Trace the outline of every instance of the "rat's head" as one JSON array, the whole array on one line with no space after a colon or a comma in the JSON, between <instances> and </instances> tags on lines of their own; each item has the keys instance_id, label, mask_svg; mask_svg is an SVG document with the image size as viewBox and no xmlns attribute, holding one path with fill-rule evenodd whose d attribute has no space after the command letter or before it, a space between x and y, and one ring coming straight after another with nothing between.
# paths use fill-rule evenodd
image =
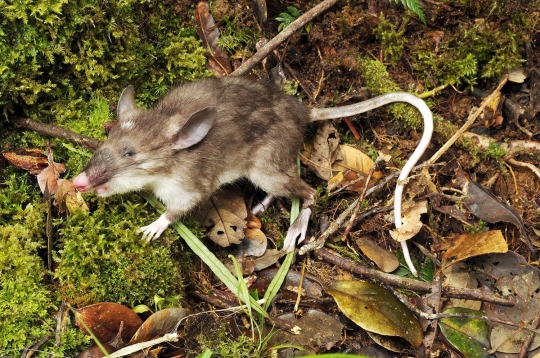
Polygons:
<instances>
[{"instance_id":1,"label":"rat's head","mask_svg":"<svg viewBox=\"0 0 540 358\"><path fill-rule=\"evenodd\" d=\"M216 116L215 107L208 107L186 116L181 113L176 113L172 115L156 110L147 111L138 107L135 102L133 86L128 86L121 94L118 104L118 124L112 128L108 139L96 151L86 166L83 172L74 178L73 182L77 189L83 192L94 189L97 195L105 196L139 190L151 184L159 177L169 174L171 167L171 160L175 160L175 154L180 150L185 149L197 144L204 138L215 122Z\"/></svg>"}]
</instances>

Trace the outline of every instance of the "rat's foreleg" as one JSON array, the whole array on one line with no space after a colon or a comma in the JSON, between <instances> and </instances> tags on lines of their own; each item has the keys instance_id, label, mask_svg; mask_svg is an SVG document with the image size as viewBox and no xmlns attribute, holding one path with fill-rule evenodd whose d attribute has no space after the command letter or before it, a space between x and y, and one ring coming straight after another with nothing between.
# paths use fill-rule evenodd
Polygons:
<instances>
[{"instance_id":1,"label":"rat's foreleg","mask_svg":"<svg viewBox=\"0 0 540 358\"><path fill-rule=\"evenodd\" d=\"M165 212L156 220L150 224L146 226L140 228L139 232L142 232L143 234L142 238L150 242L151 241L160 237L160 236L168 227L173 220L170 220L167 216L167 212Z\"/></svg>"}]
</instances>

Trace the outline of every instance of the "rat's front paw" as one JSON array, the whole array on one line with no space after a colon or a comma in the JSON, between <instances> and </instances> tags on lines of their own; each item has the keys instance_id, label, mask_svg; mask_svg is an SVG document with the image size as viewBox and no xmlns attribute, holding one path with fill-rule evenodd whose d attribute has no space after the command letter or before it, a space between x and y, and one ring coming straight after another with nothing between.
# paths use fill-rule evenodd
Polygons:
<instances>
[{"instance_id":1,"label":"rat's front paw","mask_svg":"<svg viewBox=\"0 0 540 358\"><path fill-rule=\"evenodd\" d=\"M158 238L168 227L171 221L166 218L165 214L162 214L158 219L149 225L144 227L141 227L139 231L143 233L143 238L150 242L151 241Z\"/></svg>"}]
</instances>

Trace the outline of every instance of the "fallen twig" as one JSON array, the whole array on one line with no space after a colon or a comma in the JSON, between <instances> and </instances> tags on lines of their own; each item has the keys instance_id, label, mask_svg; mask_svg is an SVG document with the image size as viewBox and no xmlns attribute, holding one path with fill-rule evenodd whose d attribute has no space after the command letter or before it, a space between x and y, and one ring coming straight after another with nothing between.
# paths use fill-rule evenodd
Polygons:
<instances>
[{"instance_id":1,"label":"fallen twig","mask_svg":"<svg viewBox=\"0 0 540 358\"><path fill-rule=\"evenodd\" d=\"M477 118L484 110L486 106L490 103L493 98L501 89L508 80L508 75L506 75L495 90L487 97L484 100L481 106L473 113L469 117L465 124L444 144L428 161L430 163L434 163L462 136Z\"/></svg>"},{"instance_id":2,"label":"fallen twig","mask_svg":"<svg viewBox=\"0 0 540 358\"><path fill-rule=\"evenodd\" d=\"M288 38L314 18L334 5L338 0L326 0L324 1L308 11L289 25L281 32L266 44L256 53L233 72L229 75L238 76L246 74L254 67L271 53L277 47Z\"/></svg>"},{"instance_id":3,"label":"fallen twig","mask_svg":"<svg viewBox=\"0 0 540 358\"><path fill-rule=\"evenodd\" d=\"M26 128L47 136L57 138L63 139L82 146L92 151L95 151L101 143L99 140L72 132L61 127L49 124L38 122L28 118L23 118L15 117L9 119L9 122L13 123L14 126L20 128Z\"/></svg>"}]
</instances>

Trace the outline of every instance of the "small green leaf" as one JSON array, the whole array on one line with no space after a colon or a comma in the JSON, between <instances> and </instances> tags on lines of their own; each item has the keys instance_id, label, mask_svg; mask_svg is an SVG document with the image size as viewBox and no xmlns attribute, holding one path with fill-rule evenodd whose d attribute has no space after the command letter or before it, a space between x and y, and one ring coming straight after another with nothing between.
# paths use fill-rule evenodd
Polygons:
<instances>
[{"instance_id":1,"label":"small green leaf","mask_svg":"<svg viewBox=\"0 0 540 358\"><path fill-rule=\"evenodd\" d=\"M463 318L444 318L440 320L439 325L442 333L449 342L467 358L480 358L489 357L488 348L489 347L487 322L479 319ZM445 311L442 313L463 313L473 315L483 316L484 313L466 308L456 307Z\"/></svg>"},{"instance_id":2,"label":"small green leaf","mask_svg":"<svg viewBox=\"0 0 540 358\"><path fill-rule=\"evenodd\" d=\"M151 310L147 305L141 304L132 308L133 311L138 314L146 312L151 311Z\"/></svg>"}]
</instances>

